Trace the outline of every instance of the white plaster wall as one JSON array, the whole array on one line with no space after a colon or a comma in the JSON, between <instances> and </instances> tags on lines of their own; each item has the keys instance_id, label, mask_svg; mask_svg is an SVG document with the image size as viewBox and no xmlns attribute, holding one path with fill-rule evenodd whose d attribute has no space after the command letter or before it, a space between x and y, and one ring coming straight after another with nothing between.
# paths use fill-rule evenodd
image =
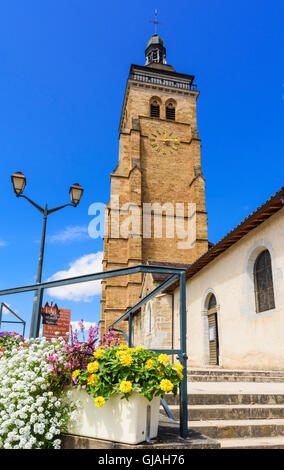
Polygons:
<instances>
[{"instance_id":1,"label":"white plaster wall","mask_svg":"<svg viewBox=\"0 0 284 470\"><path fill-rule=\"evenodd\" d=\"M284 221L284 208L283 208L244 237L203 269L187 282L187 339L189 359L189 365L201 367L208 365L209 356L208 327L206 313L206 299L209 292L213 292L217 300L217 306L220 358L220 365L225 368L251 369L284 369ZM253 274L253 265L258 254L266 248L270 251L274 286L275 304L275 309L256 314L255 305ZM179 324L179 297L177 289L175 295L175 324ZM179 337L179 333L176 328L175 342L177 347Z\"/></svg>"}]
</instances>

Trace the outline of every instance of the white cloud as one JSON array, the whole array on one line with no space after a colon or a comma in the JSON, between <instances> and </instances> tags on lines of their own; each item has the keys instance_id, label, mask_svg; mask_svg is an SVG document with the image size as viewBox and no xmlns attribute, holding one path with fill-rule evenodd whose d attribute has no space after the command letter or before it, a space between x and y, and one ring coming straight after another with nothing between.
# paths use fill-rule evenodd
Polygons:
<instances>
[{"instance_id":1,"label":"white cloud","mask_svg":"<svg viewBox=\"0 0 284 470\"><path fill-rule=\"evenodd\" d=\"M7 314L12 313L4 306L6 305L3 305L3 309L2 311L3 315L9 315ZM5 302L5 303L8 307L12 309L11 305Z\"/></svg>"},{"instance_id":2,"label":"white cloud","mask_svg":"<svg viewBox=\"0 0 284 470\"><path fill-rule=\"evenodd\" d=\"M63 243L75 241L79 241L81 240L90 238L88 234L88 227L86 226L69 226L64 229L53 235L49 235L46 240L51 243Z\"/></svg>"},{"instance_id":3,"label":"white cloud","mask_svg":"<svg viewBox=\"0 0 284 470\"><path fill-rule=\"evenodd\" d=\"M89 302L94 296L101 294L101 280L96 281L91 281L84 283L75 284L57 287L48 289L47 292L49 296L59 299L65 299L75 301ZM98 252L85 255L74 261L69 264L69 269L60 271L51 276L47 281L51 281L74 277L82 275L100 272L103 270L102 266L103 252Z\"/></svg>"},{"instance_id":4,"label":"white cloud","mask_svg":"<svg viewBox=\"0 0 284 470\"><path fill-rule=\"evenodd\" d=\"M86 331L88 331L91 327L95 327L96 326L96 322L92 322L84 321L85 332ZM80 326L79 325L80 321L71 321L71 323L73 331L76 330L80 330Z\"/></svg>"}]
</instances>

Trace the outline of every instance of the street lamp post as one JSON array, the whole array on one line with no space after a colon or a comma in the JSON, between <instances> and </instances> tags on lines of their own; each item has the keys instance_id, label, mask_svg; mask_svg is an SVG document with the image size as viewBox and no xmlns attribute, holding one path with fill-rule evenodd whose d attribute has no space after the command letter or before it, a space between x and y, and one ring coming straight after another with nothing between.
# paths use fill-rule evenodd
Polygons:
<instances>
[{"instance_id":1,"label":"street lamp post","mask_svg":"<svg viewBox=\"0 0 284 470\"><path fill-rule=\"evenodd\" d=\"M43 257L44 255L45 241L47 217L48 215L68 206L76 207L79 203L84 190L77 182L71 186L69 191L71 202L48 210L47 204L44 209L26 196L22 194L26 185L26 178L22 173L16 172L11 177L14 190L17 197L23 197L39 210L43 215L43 225L41 242L37 274L36 283L40 285L42 278ZM35 290L30 331L30 337L38 337L40 324L40 316L43 292L42 289Z\"/></svg>"}]
</instances>

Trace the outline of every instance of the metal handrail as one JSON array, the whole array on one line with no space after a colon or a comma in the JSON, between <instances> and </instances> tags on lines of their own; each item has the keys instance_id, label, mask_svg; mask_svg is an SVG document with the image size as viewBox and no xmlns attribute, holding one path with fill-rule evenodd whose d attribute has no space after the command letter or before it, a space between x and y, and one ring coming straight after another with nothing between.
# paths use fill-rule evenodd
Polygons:
<instances>
[{"instance_id":1,"label":"metal handrail","mask_svg":"<svg viewBox=\"0 0 284 470\"><path fill-rule=\"evenodd\" d=\"M133 314L137 312L141 307L144 304L161 291L173 284L179 276L180 290L180 317L181 345L180 349L153 349L154 352L172 355L173 354L177 355L180 362L184 368L184 374L180 387L180 435L184 438L188 436L188 407L187 384L187 363L186 340L186 279L186 269L181 269L179 275L175 274L161 284L140 301L117 320L107 328L110 329L114 329L121 332L128 342L128 346L132 348L132 320ZM115 329L114 326L123 321L128 320L128 334L123 330ZM167 414L172 419L168 414L169 408L163 405L167 403L162 403Z\"/></svg>"},{"instance_id":2,"label":"metal handrail","mask_svg":"<svg viewBox=\"0 0 284 470\"><path fill-rule=\"evenodd\" d=\"M169 418L174 421L176 421L176 420L168 406L165 400L166 399L160 398L160 402ZM119 332L124 335L123 336L129 344L129 337L125 331L121 329L113 328L112 327L112 331Z\"/></svg>"},{"instance_id":3,"label":"metal handrail","mask_svg":"<svg viewBox=\"0 0 284 470\"><path fill-rule=\"evenodd\" d=\"M180 349L174 349L156 350L154 351L170 354L176 354L184 369L183 378L180 385L180 435L185 439L188 435L188 415L187 404L188 400L187 393L187 356L186 333L187 329L186 306L186 270L182 268L177 268L161 266L138 265L130 267L90 274L59 280L40 283L31 285L0 290L0 296L33 291L38 291L36 313L35 318L34 327L30 334L31 337L37 337L39 334L41 300L44 289L60 287L59 286L77 284L83 282L87 282L140 273L158 273L171 275L171 278L164 282L159 287L155 289L112 325L115 325L124 319L129 318L129 327L130 331L129 340L129 344L131 344L132 323L132 316L142 305L159 292L167 287L179 278L179 294L180 300L179 304L180 312Z\"/></svg>"},{"instance_id":4,"label":"metal handrail","mask_svg":"<svg viewBox=\"0 0 284 470\"><path fill-rule=\"evenodd\" d=\"M0 306L0 330L3 323L16 324L17 324L21 323L23 326L23 331L22 335L24 336L25 332L26 322L15 313L6 303L2 302ZM2 320L3 308L4 307L17 318L20 320L18 321L6 321Z\"/></svg>"}]
</instances>

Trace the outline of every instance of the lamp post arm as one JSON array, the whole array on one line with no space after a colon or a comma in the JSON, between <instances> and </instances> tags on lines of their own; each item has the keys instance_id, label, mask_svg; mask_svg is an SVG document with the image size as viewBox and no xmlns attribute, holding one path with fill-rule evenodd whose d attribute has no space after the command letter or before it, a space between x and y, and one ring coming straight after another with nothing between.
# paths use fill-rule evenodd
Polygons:
<instances>
[{"instance_id":1,"label":"lamp post arm","mask_svg":"<svg viewBox=\"0 0 284 470\"><path fill-rule=\"evenodd\" d=\"M54 209L49 209L47 212L48 215L55 212L68 206L76 207L76 204L69 203L67 204L53 208Z\"/></svg>"},{"instance_id":2,"label":"lamp post arm","mask_svg":"<svg viewBox=\"0 0 284 470\"><path fill-rule=\"evenodd\" d=\"M21 197L26 199L28 201L42 213L44 214L45 210L46 209L44 209L36 203L26 196L22 194L18 194L20 195L17 195L17 197Z\"/></svg>"},{"instance_id":3,"label":"lamp post arm","mask_svg":"<svg viewBox=\"0 0 284 470\"><path fill-rule=\"evenodd\" d=\"M30 337L34 338L39 336L41 310L42 302L43 291L44 290L40 289L35 291L33 307L32 318L30 332ZM44 216L43 221L43 226L41 243L39 260L38 265L37 280L35 281L39 284L42 278L42 271L45 241L46 230L47 216L52 213L57 211L67 206L71 206L76 207L76 204L69 203L64 205L48 210L47 205L43 211Z\"/></svg>"}]
</instances>

